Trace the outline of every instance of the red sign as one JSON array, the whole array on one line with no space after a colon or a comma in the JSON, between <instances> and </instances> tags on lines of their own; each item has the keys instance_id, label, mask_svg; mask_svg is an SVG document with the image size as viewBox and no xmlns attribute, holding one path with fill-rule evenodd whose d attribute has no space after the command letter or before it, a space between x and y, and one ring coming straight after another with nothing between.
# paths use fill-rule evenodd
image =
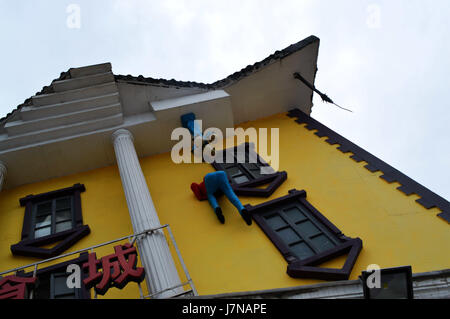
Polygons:
<instances>
[{"instance_id":1,"label":"red sign","mask_svg":"<svg viewBox=\"0 0 450 319\"><path fill-rule=\"evenodd\" d=\"M0 280L0 299L25 299L27 291L27 288L30 289L34 286L37 278L35 277L21 277L12 275L4 278Z\"/></svg>"},{"instance_id":2,"label":"red sign","mask_svg":"<svg viewBox=\"0 0 450 319\"><path fill-rule=\"evenodd\" d=\"M104 257L98 260L95 253L89 253L88 262L83 264L83 268L88 270L88 278L84 279L83 282L88 289L93 287L98 294L104 295L110 287L116 287L120 289L126 286L127 283L131 281L139 283L143 281L145 276L144 268L140 267L136 267L137 261L137 255L136 248L129 243L122 245L114 246L115 253ZM99 272L100 268L104 271Z\"/></svg>"}]
</instances>

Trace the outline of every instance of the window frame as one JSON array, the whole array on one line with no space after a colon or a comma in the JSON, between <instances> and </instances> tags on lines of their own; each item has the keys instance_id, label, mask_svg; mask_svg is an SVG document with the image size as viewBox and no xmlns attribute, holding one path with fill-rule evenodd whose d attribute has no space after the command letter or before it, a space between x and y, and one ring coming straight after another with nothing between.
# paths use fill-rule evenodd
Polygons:
<instances>
[{"instance_id":1,"label":"window frame","mask_svg":"<svg viewBox=\"0 0 450 319\"><path fill-rule=\"evenodd\" d=\"M83 263L88 262L88 254L89 253L85 252L80 254L78 258L67 261L44 268L37 270L36 275L38 282L34 289L34 290L38 289L43 277L47 280L49 280L49 299L55 299L54 284L54 275L66 274L66 277L71 274L66 273L67 266L71 264L76 264L80 266L81 274L81 288L75 288L75 299L91 299L91 295L90 290L84 285L83 281L86 277L86 273L84 272L82 267ZM23 273L22 276L29 277L33 277L33 272L29 272L27 273ZM33 295L36 296L36 290Z\"/></svg>"},{"instance_id":2,"label":"window frame","mask_svg":"<svg viewBox=\"0 0 450 319\"><path fill-rule=\"evenodd\" d=\"M75 298L72 299L82 299L80 289L74 288L72 289L74 289L73 293L56 293L56 289L55 278L58 277L64 277L66 280L68 276L66 272L56 272L50 274L50 299L63 299L58 297L65 297L71 295L73 295Z\"/></svg>"},{"instance_id":3,"label":"window frame","mask_svg":"<svg viewBox=\"0 0 450 319\"><path fill-rule=\"evenodd\" d=\"M36 195L29 195L19 200L21 206L25 207L25 211L20 242L11 246L11 252L15 255L43 258L48 258L56 256L60 254L82 238L90 233L90 229L88 225L83 224L81 201L81 192L85 192L85 185L77 183L70 187ZM72 197L71 203L72 207L72 228L67 230L51 233L41 237L35 238L34 234L35 226L35 211L37 204L49 201L55 201L64 197ZM53 248L45 248L39 247L50 244L58 242Z\"/></svg>"},{"instance_id":4,"label":"window frame","mask_svg":"<svg viewBox=\"0 0 450 319\"><path fill-rule=\"evenodd\" d=\"M245 207L257 224L280 252L284 258L288 263L287 274L294 278L310 278L328 280L347 280L362 248L362 242L360 238L350 238L346 236L323 215L306 200L306 191L302 190L291 189L288 195L255 206L247 205ZM294 203L302 205L315 220L321 229L332 235L336 243L335 247L317 253L304 259L300 259L289 246L266 221L265 215L272 210L275 215L280 208L279 206L292 204L294 207ZM348 253L348 257L342 269L321 268L317 266L322 263Z\"/></svg>"},{"instance_id":5,"label":"window frame","mask_svg":"<svg viewBox=\"0 0 450 319\"><path fill-rule=\"evenodd\" d=\"M287 179L287 172L283 171L276 172L255 152L253 143L246 142L240 145L230 148L217 151L215 156L223 156L223 163L219 163L215 161L210 164L216 169L216 171L222 170L226 173L231 186L234 192L238 195L246 196L267 197L271 196L276 189ZM269 167L275 172L271 174L266 174L255 177L248 165L253 165L255 164L261 167ZM233 167L237 167L241 173L230 176L229 171L230 167L225 167L228 165L233 165L230 163L226 163L226 152L233 152L235 160ZM243 147L245 151L245 160L249 159L252 157L256 159L256 163L245 162L243 163L237 161L237 153ZM249 180L244 182L239 183L234 180L235 175L244 176ZM268 184L267 188L258 188L258 186L264 185Z\"/></svg>"},{"instance_id":6,"label":"window frame","mask_svg":"<svg viewBox=\"0 0 450 319\"><path fill-rule=\"evenodd\" d=\"M50 227L50 236L67 230L71 230L74 228L75 218L74 199L74 195L63 195L65 196L56 197L51 199L33 203L32 223L31 221L30 239L36 239L47 236L49 235L36 237L36 230L38 230ZM42 227L36 227L38 210L38 206L46 203L51 203L50 214L46 214L51 216L50 225L40 226ZM57 216L58 210L56 206L56 201L63 199L67 199L68 197L70 200L70 218L58 221L57 220ZM62 231L56 232L57 224L58 224L70 221L71 225L69 229L66 229Z\"/></svg>"}]
</instances>

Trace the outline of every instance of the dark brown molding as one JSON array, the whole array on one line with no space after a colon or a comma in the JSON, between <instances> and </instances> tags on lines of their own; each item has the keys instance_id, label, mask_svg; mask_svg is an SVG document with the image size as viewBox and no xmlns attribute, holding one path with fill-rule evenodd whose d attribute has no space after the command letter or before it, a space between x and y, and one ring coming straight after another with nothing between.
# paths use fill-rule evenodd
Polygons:
<instances>
[{"instance_id":1,"label":"dark brown molding","mask_svg":"<svg viewBox=\"0 0 450 319\"><path fill-rule=\"evenodd\" d=\"M362 248L362 240L359 238L351 238L347 237L321 213L306 200L306 191L302 190L291 189L288 195L254 206L250 205L244 206L250 214L251 213L254 220L277 248L288 263L287 274L294 278L311 278L325 280L344 280L348 279L358 256ZM301 203L322 226L334 235L338 243L335 247L306 259L300 260L290 249L285 243L266 222L262 214L275 209L280 205L287 204L297 202ZM322 268L317 266L322 263L348 253L348 257L344 265L341 269Z\"/></svg>"},{"instance_id":2,"label":"dark brown molding","mask_svg":"<svg viewBox=\"0 0 450 319\"><path fill-rule=\"evenodd\" d=\"M25 206L29 202L33 203L41 201L43 201L55 198L55 197L59 197L73 195L76 191L80 192L80 193L85 191L85 187L84 184L81 184L77 183L70 187L65 188L36 195L28 195L24 197L19 200L21 206Z\"/></svg>"},{"instance_id":3,"label":"dark brown molding","mask_svg":"<svg viewBox=\"0 0 450 319\"><path fill-rule=\"evenodd\" d=\"M82 238L86 236L90 233L90 229L88 225L83 225L81 206L81 192L85 192L85 185L77 183L70 187L36 195L29 195L19 200L21 206L25 206L25 211L21 237L21 241L11 246L11 252L15 255L42 258L48 258L56 256L62 253ZM74 215L73 222L73 228L65 231L52 234L35 239L32 233L33 221L33 204L63 196L73 196L73 210ZM57 243L53 248L42 248L41 246Z\"/></svg>"},{"instance_id":4,"label":"dark brown molding","mask_svg":"<svg viewBox=\"0 0 450 319\"><path fill-rule=\"evenodd\" d=\"M74 223L75 227L78 227L83 225L82 211L81 202L81 192L85 192L85 188L84 185L77 184L81 186L74 187L76 188L73 191L73 195L74 204L73 202L74 208Z\"/></svg>"},{"instance_id":5,"label":"dark brown molding","mask_svg":"<svg viewBox=\"0 0 450 319\"><path fill-rule=\"evenodd\" d=\"M332 145L338 144L340 145L337 149L344 153L352 152L354 154L350 157L357 162L364 161L368 163L365 168L372 172L380 171L384 173L380 177L389 183L396 182L402 184L397 189L407 195L416 194L421 197L415 201L427 209L435 207L439 208L442 212L437 216L450 223L450 202L426 188L409 177L378 158L350 141L298 109L293 109L288 112L288 116L296 119L295 121L300 124L307 124L306 127L309 130L318 130L314 134L320 137L327 136L326 142Z\"/></svg>"},{"instance_id":6,"label":"dark brown molding","mask_svg":"<svg viewBox=\"0 0 450 319\"><path fill-rule=\"evenodd\" d=\"M23 240L28 239L30 230L32 226L32 208L33 204L32 201L27 201L24 205L20 205L26 207L25 210L23 224L21 236L21 240Z\"/></svg>"},{"instance_id":7,"label":"dark brown molding","mask_svg":"<svg viewBox=\"0 0 450 319\"><path fill-rule=\"evenodd\" d=\"M272 174L247 182L239 184L233 184L231 185L234 192L238 195L244 196L261 197L270 197L274 192L287 178L287 172L283 171ZM258 188L258 186L264 185L268 184L266 188Z\"/></svg>"},{"instance_id":8,"label":"dark brown molding","mask_svg":"<svg viewBox=\"0 0 450 319\"><path fill-rule=\"evenodd\" d=\"M11 246L10 248L13 255L18 255L30 257L35 257L44 259L57 256L61 254L81 239L90 233L90 229L88 225L82 225L84 226L79 226L73 229L46 236L35 239L25 240ZM42 248L38 246L48 245L60 241L58 244L51 248Z\"/></svg>"},{"instance_id":9,"label":"dark brown molding","mask_svg":"<svg viewBox=\"0 0 450 319\"><path fill-rule=\"evenodd\" d=\"M349 277L357 258L362 248L362 240L359 238L354 238L347 241L341 245L331 250L307 259L303 261L297 260L288 265L287 270L288 275L294 278L307 278L327 280L331 281L348 280ZM324 262L325 262L346 254L348 254L345 264L341 269L328 268L316 267L319 265Z\"/></svg>"}]
</instances>

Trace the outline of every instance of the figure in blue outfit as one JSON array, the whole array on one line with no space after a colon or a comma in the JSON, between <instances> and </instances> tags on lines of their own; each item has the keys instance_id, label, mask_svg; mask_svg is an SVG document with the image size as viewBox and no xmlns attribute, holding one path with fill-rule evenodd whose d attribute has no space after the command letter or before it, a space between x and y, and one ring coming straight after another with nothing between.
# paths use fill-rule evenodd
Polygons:
<instances>
[{"instance_id":1,"label":"figure in blue outfit","mask_svg":"<svg viewBox=\"0 0 450 319\"><path fill-rule=\"evenodd\" d=\"M227 174L223 171L218 171L211 173L207 174L204 179L207 193L207 197L210 204L214 210L217 216L222 223L225 221L220 207L214 194L219 190L222 191L229 200L238 210L243 219L245 220L248 225L252 225L252 219L248 212L235 194L228 181Z\"/></svg>"},{"instance_id":2,"label":"figure in blue outfit","mask_svg":"<svg viewBox=\"0 0 450 319\"><path fill-rule=\"evenodd\" d=\"M250 214L242 204L234 192L229 183L226 173L223 171L218 171L207 174L204 178L204 182L199 184L195 183L191 183L191 189L199 200L208 200L216 215L222 225L225 221L221 208L217 201L216 196L222 192L238 210L241 216L249 226L252 224L252 219Z\"/></svg>"},{"instance_id":3,"label":"figure in blue outfit","mask_svg":"<svg viewBox=\"0 0 450 319\"><path fill-rule=\"evenodd\" d=\"M194 113L188 113L181 116L181 122L183 127L188 129L189 130L191 134L193 139L200 138L201 138L202 142L202 146L205 146L208 142L208 136L203 136L201 129L201 128L195 121L196 118ZM193 152L196 148L195 142L192 148Z\"/></svg>"},{"instance_id":4,"label":"figure in blue outfit","mask_svg":"<svg viewBox=\"0 0 450 319\"><path fill-rule=\"evenodd\" d=\"M225 220L220 207L215 196L221 192L223 193L238 210L242 217L248 225L252 225L252 220L251 216L242 204L234 192L229 183L226 173L222 170L207 174L204 178L204 180L201 184L193 183L191 184L191 188L195 195L200 200L208 199L209 202L220 222L223 224ZM189 129L193 138L201 137L203 146L208 143L208 137L203 136L201 129L195 122L195 113L189 113L181 116L182 126Z\"/></svg>"}]
</instances>

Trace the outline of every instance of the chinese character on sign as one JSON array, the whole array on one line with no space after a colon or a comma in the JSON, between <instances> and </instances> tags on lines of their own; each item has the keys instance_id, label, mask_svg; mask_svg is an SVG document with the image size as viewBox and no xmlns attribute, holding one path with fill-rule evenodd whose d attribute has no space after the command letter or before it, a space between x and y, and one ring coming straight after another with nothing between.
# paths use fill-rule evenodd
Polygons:
<instances>
[{"instance_id":1,"label":"chinese character on sign","mask_svg":"<svg viewBox=\"0 0 450 319\"><path fill-rule=\"evenodd\" d=\"M27 291L33 287L36 281L37 277L31 277L29 278L12 275L4 278L0 280L0 299L25 299L27 296Z\"/></svg>"},{"instance_id":2,"label":"chinese character on sign","mask_svg":"<svg viewBox=\"0 0 450 319\"><path fill-rule=\"evenodd\" d=\"M143 281L145 276L144 268L140 267L136 267L137 261L137 255L136 248L129 243L122 245L114 246L115 253L104 257L98 260L95 253L89 253L88 262L83 264L83 268L88 270L88 277L83 280L84 284L88 288L94 287L95 291L103 296L110 287L115 287L122 289L127 283L131 281L139 283ZM99 272L100 268L104 271Z\"/></svg>"}]
</instances>

